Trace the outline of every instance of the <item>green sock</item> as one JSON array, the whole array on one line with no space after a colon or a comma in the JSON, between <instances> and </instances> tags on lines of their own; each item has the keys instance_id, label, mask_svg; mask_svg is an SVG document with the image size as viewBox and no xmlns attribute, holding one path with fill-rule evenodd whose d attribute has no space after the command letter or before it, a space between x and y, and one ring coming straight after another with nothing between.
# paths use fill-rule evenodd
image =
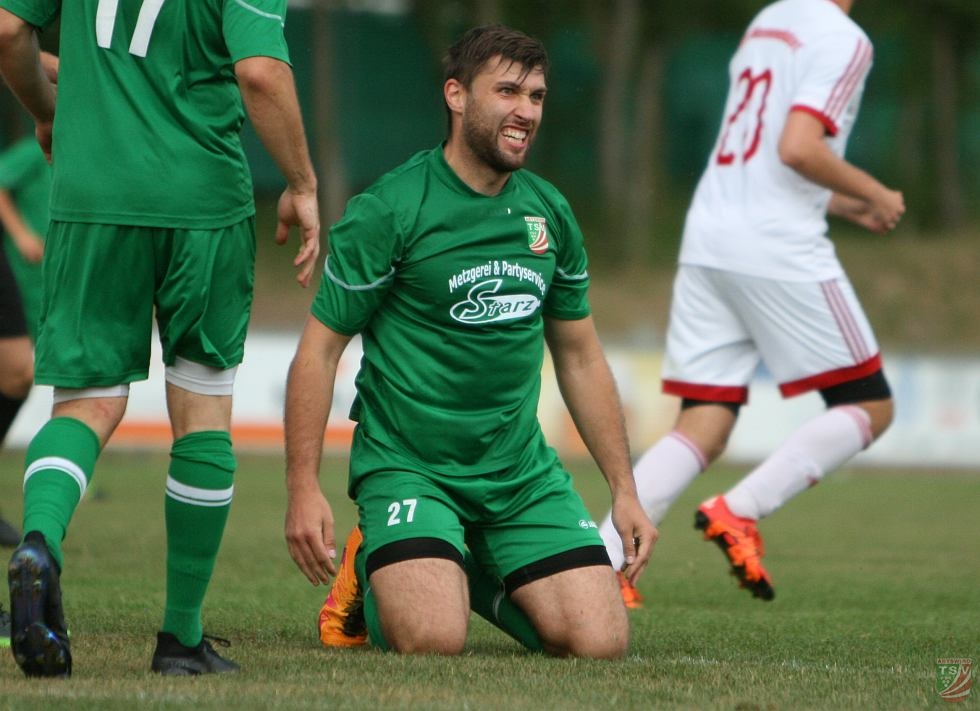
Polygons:
<instances>
[{"instance_id":1,"label":"green sock","mask_svg":"<svg viewBox=\"0 0 980 711\"><path fill-rule=\"evenodd\" d=\"M231 503L236 462L231 446L230 434L220 431L207 431L188 434L173 443L165 500L165 518L167 534L166 603L162 630L174 634L184 646L196 646L202 639L201 611L221 542Z\"/></svg>"},{"instance_id":2,"label":"green sock","mask_svg":"<svg viewBox=\"0 0 980 711\"><path fill-rule=\"evenodd\" d=\"M472 610L529 649L535 651L543 651L542 642L527 616L505 593L501 582L489 575L477 565L468 550L464 556L464 566L467 574L470 597L470 606Z\"/></svg>"},{"instance_id":3,"label":"green sock","mask_svg":"<svg viewBox=\"0 0 980 711\"><path fill-rule=\"evenodd\" d=\"M24 506L23 532L38 531L44 536L49 550L59 567L63 569L63 554L61 545L74 512L92 476L99 451L98 437L86 424L74 418L60 417L49 420L35 435L27 449L25 461Z\"/></svg>"},{"instance_id":4,"label":"green sock","mask_svg":"<svg viewBox=\"0 0 980 711\"><path fill-rule=\"evenodd\" d=\"M363 553L363 546L358 552L355 558L355 572L363 593L363 610L369 643L377 648L388 652L390 648L382 632L377 610L377 604L372 590L367 580L366 569L366 557Z\"/></svg>"}]
</instances>

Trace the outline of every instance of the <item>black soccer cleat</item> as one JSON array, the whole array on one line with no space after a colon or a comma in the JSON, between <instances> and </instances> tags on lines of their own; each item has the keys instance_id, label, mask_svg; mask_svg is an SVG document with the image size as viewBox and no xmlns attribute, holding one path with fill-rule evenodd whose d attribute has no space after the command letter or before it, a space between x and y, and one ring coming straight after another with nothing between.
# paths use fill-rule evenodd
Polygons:
<instances>
[{"instance_id":1,"label":"black soccer cleat","mask_svg":"<svg viewBox=\"0 0 980 711\"><path fill-rule=\"evenodd\" d=\"M187 676L216 673L237 673L240 669L238 664L222 657L216 652L210 642L212 640L222 646L227 647L231 644L226 640L205 635L201 642L195 647L189 647L182 645L175 635L167 632L157 632L157 644L151 663L151 670L165 676Z\"/></svg>"},{"instance_id":2,"label":"black soccer cleat","mask_svg":"<svg viewBox=\"0 0 980 711\"><path fill-rule=\"evenodd\" d=\"M8 567L8 580L11 608L11 647L18 666L28 677L70 677L72 666L70 645L62 607L59 570L41 533L32 530L14 552Z\"/></svg>"}]
</instances>

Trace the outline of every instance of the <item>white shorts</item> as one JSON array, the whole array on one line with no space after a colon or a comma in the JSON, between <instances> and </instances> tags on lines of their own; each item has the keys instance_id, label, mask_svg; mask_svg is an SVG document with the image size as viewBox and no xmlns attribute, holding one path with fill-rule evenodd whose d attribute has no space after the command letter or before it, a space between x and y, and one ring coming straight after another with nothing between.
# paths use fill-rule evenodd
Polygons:
<instances>
[{"instance_id":1,"label":"white shorts","mask_svg":"<svg viewBox=\"0 0 980 711\"><path fill-rule=\"evenodd\" d=\"M682 397L723 402L744 403L748 401L748 388L761 360L787 397L825 388L871 375L882 368L878 346L866 317L846 276L818 282L785 282L690 265L681 265L675 279L663 371L663 392Z\"/></svg>"}]
</instances>

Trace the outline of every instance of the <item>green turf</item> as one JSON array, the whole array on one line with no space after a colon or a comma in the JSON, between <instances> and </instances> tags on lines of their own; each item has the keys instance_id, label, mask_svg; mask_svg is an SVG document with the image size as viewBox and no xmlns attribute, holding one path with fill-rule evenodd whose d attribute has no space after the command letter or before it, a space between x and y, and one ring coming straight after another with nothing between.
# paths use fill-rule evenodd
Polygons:
<instances>
[{"instance_id":1,"label":"green turf","mask_svg":"<svg viewBox=\"0 0 980 711\"><path fill-rule=\"evenodd\" d=\"M162 493L166 461L163 455L109 451L102 458L89 498L81 505L66 542L65 607L73 638L75 672L71 681L24 680L7 650L0 651L0 708L172 708L487 709L512 711L554 709L902 709L946 707L936 692L936 658L969 657L980 664L979 476L965 472L841 472L787 506L760 526L768 544L767 563L778 593L774 603L762 603L736 588L715 545L701 542L691 523L696 502L734 481L733 469L703 476L682 498L662 526L660 543L641 586L648 605L632 614L633 638L630 656L617 663L554 659L528 654L484 621L475 618L466 654L455 658L403 658L370 650L326 651L317 646L314 621L326 590L310 586L289 560L282 535L284 494L281 457L241 455L235 502L206 610L205 629L234 641L227 654L244 666L241 676L166 680L148 672L153 636L161 619L163 562ZM0 505L8 517L20 516L20 453L0 454ZM330 461L323 471L341 531L346 533L354 513L343 492L344 462ZM606 510L602 485L589 467L576 467L578 485L598 518ZM975 708L980 698L978 688L959 708Z\"/></svg>"}]
</instances>

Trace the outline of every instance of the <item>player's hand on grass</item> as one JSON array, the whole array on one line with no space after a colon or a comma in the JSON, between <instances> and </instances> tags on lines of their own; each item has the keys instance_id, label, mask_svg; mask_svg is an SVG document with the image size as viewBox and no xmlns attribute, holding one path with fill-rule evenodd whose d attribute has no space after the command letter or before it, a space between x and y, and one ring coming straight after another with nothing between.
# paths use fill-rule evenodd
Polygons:
<instances>
[{"instance_id":1,"label":"player's hand on grass","mask_svg":"<svg viewBox=\"0 0 980 711\"><path fill-rule=\"evenodd\" d=\"M283 245L287 242L291 227L299 227L300 237L300 247L292 264L299 269L296 278L298 283L305 288L310 283L320 249L320 231L319 208L316 193L303 193L293 192L287 188L282 194L278 203L278 222L275 240L277 244Z\"/></svg>"},{"instance_id":2,"label":"player's hand on grass","mask_svg":"<svg viewBox=\"0 0 980 711\"><path fill-rule=\"evenodd\" d=\"M648 563L659 533L644 511L638 499L634 497L619 497L613 504L612 521L622 540L625 563L622 569L624 575L634 587Z\"/></svg>"},{"instance_id":3,"label":"player's hand on grass","mask_svg":"<svg viewBox=\"0 0 980 711\"><path fill-rule=\"evenodd\" d=\"M337 548L334 530L334 520L331 508L325 497L318 491L308 495L291 495L287 509L285 524L285 535L289 552L294 561L312 585L327 584L337 571L334 562L337 555Z\"/></svg>"}]
</instances>

